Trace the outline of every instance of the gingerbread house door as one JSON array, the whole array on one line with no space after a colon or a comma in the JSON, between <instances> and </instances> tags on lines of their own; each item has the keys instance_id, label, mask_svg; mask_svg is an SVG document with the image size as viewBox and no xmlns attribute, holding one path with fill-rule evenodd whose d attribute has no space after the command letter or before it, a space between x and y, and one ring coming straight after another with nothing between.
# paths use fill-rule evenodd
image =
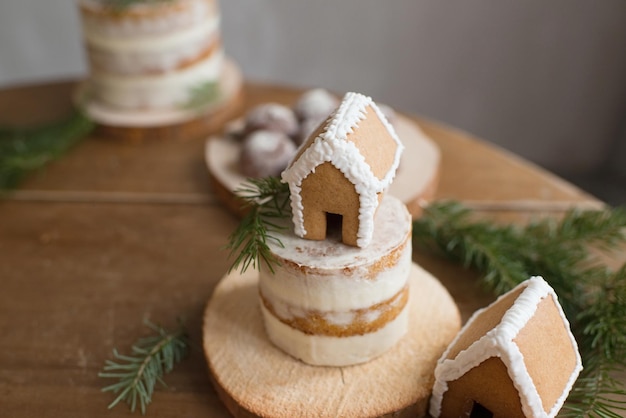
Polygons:
<instances>
[{"instance_id":1,"label":"gingerbread house door","mask_svg":"<svg viewBox=\"0 0 626 418\"><path fill-rule=\"evenodd\" d=\"M353 184L335 167L328 161L316 167L315 172L308 175L302 182L302 198L304 225L306 232L305 239L321 240L326 238L328 223L328 214L340 215L342 242L356 247L357 235L359 224L359 197Z\"/></svg>"}]
</instances>

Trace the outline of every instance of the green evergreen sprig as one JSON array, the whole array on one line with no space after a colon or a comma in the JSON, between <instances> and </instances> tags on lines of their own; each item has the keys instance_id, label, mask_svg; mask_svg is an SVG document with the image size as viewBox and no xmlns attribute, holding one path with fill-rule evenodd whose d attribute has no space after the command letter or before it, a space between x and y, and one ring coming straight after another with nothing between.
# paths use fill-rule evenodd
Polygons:
<instances>
[{"instance_id":1,"label":"green evergreen sprig","mask_svg":"<svg viewBox=\"0 0 626 418\"><path fill-rule=\"evenodd\" d=\"M247 212L235 231L229 237L229 241L225 248L231 251L229 257L236 257L228 271L239 270L242 274L251 266L255 269L260 269L262 262L273 272L273 267L277 262L269 248L268 243L273 242L282 247L281 241L272 234L285 228L280 224L280 220L290 216L288 185L281 182L279 178L273 177L257 179L248 179L235 193L241 200Z\"/></svg>"},{"instance_id":2,"label":"green evergreen sprig","mask_svg":"<svg viewBox=\"0 0 626 418\"><path fill-rule=\"evenodd\" d=\"M502 294L533 275L542 275L556 291L576 337L585 368L570 394L560 415L571 417L621 417L620 411L626 411L626 383L616 379L615 374L626 371L626 265L614 272L599 263L591 249L610 251L626 243L626 210L621 208L598 211L570 211L559 221L549 218L520 227L473 220L471 211L456 202L438 202L429 206L421 219L414 221L413 240L415 246L434 251L479 272L483 278L482 283L496 294Z\"/></svg>"},{"instance_id":3,"label":"green evergreen sprig","mask_svg":"<svg viewBox=\"0 0 626 418\"><path fill-rule=\"evenodd\" d=\"M596 416L616 418L623 417L626 410L626 382L617 380L615 375L622 372L622 380L626 369L626 264L614 272L598 269L598 273L587 284L583 310L576 316L573 327L577 335L585 369L582 372L565 405L565 416L577 417L582 416Z\"/></svg>"},{"instance_id":4,"label":"green evergreen sprig","mask_svg":"<svg viewBox=\"0 0 626 418\"><path fill-rule=\"evenodd\" d=\"M136 409L138 404L142 414L145 414L147 405L151 402L153 393L157 382L166 387L162 377L173 369L175 363L179 362L188 354L189 342L187 332L181 324L175 331L169 331L148 321L144 321L146 325L156 333L154 335L140 339L132 346L132 355L122 355L114 348L113 355L117 361L107 360L103 369L97 376L101 377L118 379L119 381L103 388L102 392L112 392L119 395L109 404L109 410L124 400L128 405L133 413Z\"/></svg>"},{"instance_id":5,"label":"green evergreen sprig","mask_svg":"<svg viewBox=\"0 0 626 418\"><path fill-rule=\"evenodd\" d=\"M191 88L190 92L190 96L187 102L182 106L187 109L192 109L201 110L206 107L215 102L219 95L219 86L217 82L213 81L206 81L208 82L201 83Z\"/></svg>"},{"instance_id":6,"label":"green evergreen sprig","mask_svg":"<svg viewBox=\"0 0 626 418\"><path fill-rule=\"evenodd\" d=\"M0 192L6 191L16 186L23 177L31 171L42 167L46 164L62 155L83 138L93 129L94 125L81 111L76 110L67 118L61 121L44 126L19 128L11 127L0 127Z\"/></svg>"}]
</instances>

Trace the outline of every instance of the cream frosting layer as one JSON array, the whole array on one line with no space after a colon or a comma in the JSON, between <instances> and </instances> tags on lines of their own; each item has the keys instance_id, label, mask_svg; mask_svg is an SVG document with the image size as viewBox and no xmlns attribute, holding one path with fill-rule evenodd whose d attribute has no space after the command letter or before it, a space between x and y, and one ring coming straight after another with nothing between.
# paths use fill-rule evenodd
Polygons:
<instances>
[{"instance_id":1,"label":"cream frosting layer","mask_svg":"<svg viewBox=\"0 0 626 418\"><path fill-rule=\"evenodd\" d=\"M101 1L95 0L81 0L80 4L83 24L83 30L93 36L98 35L115 38L126 38L130 36L140 36L164 34L193 26L219 14L219 9L215 0L173 0L156 3L137 3L114 12Z\"/></svg>"},{"instance_id":2,"label":"cream frosting layer","mask_svg":"<svg viewBox=\"0 0 626 418\"><path fill-rule=\"evenodd\" d=\"M542 277L535 276L517 286L511 293L523 287L522 292L513 305L506 312L497 326L475 341L466 349L458 353L455 358L448 358L450 350L454 347L463 334L489 306L475 312L441 357L435 369L435 382L430 404L430 414L435 417L439 416L444 395L448 388L447 382L457 379L488 358L497 357L506 365L509 375L516 386L522 402L524 416L538 418L551 418L556 416L582 368L582 364L576 341L569 330L569 323L559 303L556 293ZM547 297L553 298L564 326L567 327L569 339L576 356L576 365L562 394L546 413L536 386L524 361L524 356L515 342L515 338L533 316L540 300ZM495 300L494 304L501 300L506 294Z\"/></svg>"},{"instance_id":3,"label":"cream frosting layer","mask_svg":"<svg viewBox=\"0 0 626 418\"><path fill-rule=\"evenodd\" d=\"M393 297L405 286L411 263L411 246L409 242L401 248L397 263L378 273L375 278L369 278L368 266L323 271L302 274L301 270L296 266L291 265L275 267L275 275L263 268L260 281L260 291L263 296L274 305L277 310L284 313L279 316L287 318L294 316L301 317L305 311L315 310L320 311L332 311L341 316L340 312L364 309ZM350 316L349 312L345 314Z\"/></svg>"},{"instance_id":4,"label":"cream frosting layer","mask_svg":"<svg viewBox=\"0 0 626 418\"><path fill-rule=\"evenodd\" d=\"M363 249L342 244L337 236L331 236L323 241L304 240L287 231L277 234L284 247L269 242L272 253L277 256L282 265L274 266L274 273L270 272L266 267L262 267L259 280L260 292L267 300L286 314L298 316L302 310L334 311L339 312L366 308L389 299L395 295L404 287L411 268L412 249L410 236L411 230L411 217L403 203L391 196L385 196L381 203L375 219L375 228L372 243Z\"/></svg>"},{"instance_id":5,"label":"cream frosting layer","mask_svg":"<svg viewBox=\"0 0 626 418\"><path fill-rule=\"evenodd\" d=\"M154 72L162 72L177 68L183 63L193 61L199 57L214 44L219 41L219 30L220 20L218 16L184 29L163 35L153 36L131 37L122 39L103 36L85 31L85 36L90 63L95 71L106 72L117 74L138 74Z\"/></svg>"},{"instance_id":6,"label":"cream frosting layer","mask_svg":"<svg viewBox=\"0 0 626 418\"><path fill-rule=\"evenodd\" d=\"M91 89L95 98L114 107L128 109L152 109L182 106L189 101L193 89L205 83L217 81L221 73L224 53L220 50L215 53L193 65L174 72L152 75L116 75L93 72L90 82Z\"/></svg>"},{"instance_id":7,"label":"cream frosting layer","mask_svg":"<svg viewBox=\"0 0 626 418\"><path fill-rule=\"evenodd\" d=\"M381 202L375 220L374 236L370 245L363 249L343 244L338 235L340 228L336 229L335 234L329 233L325 241L302 240L289 229L276 234L283 246L270 242L270 249L280 262L272 272L264 266L259 276L259 296L269 302L276 316L262 305L268 337L276 345L291 355L313 365L341 366L365 362L381 354L393 345L407 330L407 304L397 306L400 312L374 331L358 335L339 336L308 334L285 323L293 319L306 319L312 312L333 326L350 326L356 318L357 310L367 310L366 316L359 319L368 323L376 321L383 311L394 307L401 302L401 298L392 299L406 287L411 268L411 217L403 203L392 196L385 196ZM392 305L377 308L377 304L387 303L393 299Z\"/></svg>"},{"instance_id":8,"label":"cream frosting layer","mask_svg":"<svg viewBox=\"0 0 626 418\"><path fill-rule=\"evenodd\" d=\"M292 356L308 364L319 366L346 366L366 362L382 354L396 344L408 330L408 303L398 316L383 327L374 332L360 335L345 337L337 337L313 335L308 335L285 324L280 321L260 304L264 319L266 331L269 338L275 345Z\"/></svg>"}]
</instances>

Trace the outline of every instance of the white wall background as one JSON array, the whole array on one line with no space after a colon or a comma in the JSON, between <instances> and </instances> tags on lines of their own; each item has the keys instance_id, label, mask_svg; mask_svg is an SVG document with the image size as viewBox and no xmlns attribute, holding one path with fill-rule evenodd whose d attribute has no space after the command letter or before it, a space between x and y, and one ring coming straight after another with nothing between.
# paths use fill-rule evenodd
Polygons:
<instances>
[{"instance_id":1,"label":"white wall background","mask_svg":"<svg viewBox=\"0 0 626 418\"><path fill-rule=\"evenodd\" d=\"M593 171L610 164L619 169L626 166L626 86L626 0L387 0L221 0L223 33L227 52L238 62L248 79L302 86L321 86L339 91L354 90L366 93L399 109L443 121L507 148L553 170L576 173ZM0 86L63 78L84 76L86 72L77 13L72 0L0 0Z\"/></svg>"}]
</instances>

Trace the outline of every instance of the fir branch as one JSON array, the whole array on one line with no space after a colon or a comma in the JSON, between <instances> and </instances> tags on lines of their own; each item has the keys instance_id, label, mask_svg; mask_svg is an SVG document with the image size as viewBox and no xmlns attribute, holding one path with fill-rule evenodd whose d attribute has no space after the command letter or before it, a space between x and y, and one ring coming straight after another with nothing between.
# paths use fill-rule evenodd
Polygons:
<instances>
[{"instance_id":1,"label":"fir branch","mask_svg":"<svg viewBox=\"0 0 626 418\"><path fill-rule=\"evenodd\" d=\"M614 377L615 373L626 371L625 366L617 364L596 352L586 354L584 361L584 367L559 415L565 417L601 417L620 418L624 415L619 411L626 411L624 383Z\"/></svg>"},{"instance_id":2,"label":"fir branch","mask_svg":"<svg viewBox=\"0 0 626 418\"><path fill-rule=\"evenodd\" d=\"M202 109L211 104L217 99L219 92L218 83L214 81L206 81L191 88L189 100L182 106L187 109Z\"/></svg>"},{"instance_id":3,"label":"fir branch","mask_svg":"<svg viewBox=\"0 0 626 418\"><path fill-rule=\"evenodd\" d=\"M413 244L444 256L467 267L475 268L485 273L484 282L487 287L499 294L506 292L530 277L530 273L522 261L513 255L517 247L520 243L513 226L498 227L488 222L470 222L471 211L456 202L440 202L427 207L423 216L420 220L413 223Z\"/></svg>"},{"instance_id":4,"label":"fir branch","mask_svg":"<svg viewBox=\"0 0 626 418\"><path fill-rule=\"evenodd\" d=\"M188 336L182 325L172 333L146 320L145 324L157 334L155 335L140 339L132 347L132 355L121 355L115 348L112 353L117 361L107 360L103 369L98 375L98 377L119 379L119 381L103 388L102 392L112 392L119 395L109 404L109 410L122 401L128 404L133 413L138 404L143 415L147 406L150 402L157 382L166 386L162 378L164 374L171 371L175 363L180 362L187 354L189 345Z\"/></svg>"},{"instance_id":5,"label":"fir branch","mask_svg":"<svg viewBox=\"0 0 626 418\"><path fill-rule=\"evenodd\" d=\"M626 264L616 272L605 271L603 275L598 275L585 283L587 298L582 304L586 309L580 312L577 318L582 330L581 343L591 350L597 350L609 360L620 362L626 366ZM599 317L607 320L597 321Z\"/></svg>"},{"instance_id":6,"label":"fir branch","mask_svg":"<svg viewBox=\"0 0 626 418\"><path fill-rule=\"evenodd\" d=\"M590 250L592 246L599 250L610 251L626 243L626 210L621 208L601 211L573 211L566 214L561 221L547 219L519 227L474 221L470 212L457 202L439 202L428 207L421 219L414 221L413 240L415 246L438 252L455 261L477 270L483 275L483 283L497 294L501 294L533 275L542 275L556 291L576 337L585 368L570 394L563 410L564 416L620 417L619 411L626 411L626 384L614 378L615 374L626 370L626 265L614 272L599 264Z\"/></svg>"},{"instance_id":7,"label":"fir branch","mask_svg":"<svg viewBox=\"0 0 626 418\"><path fill-rule=\"evenodd\" d=\"M618 418L624 415L618 411L626 411L626 383L615 378L616 374L626 372L626 264L616 272L611 272L604 268L595 269L596 274L576 279L584 281L584 296L574 301L579 312L571 323L576 337L583 360L584 369L571 392L563 409L563 415L575 417L587 416L610 417Z\"/></svg>"},{"instance_id":8,"label":"fir branch","mask_svg":"<svg viewBox=\"0 0 626 418\"><path fill-rule=\"evenodd\" d=\"M93 129L94 125L81 111L77 110L65 120L47 126L22 128L8 127L0 127L0 192L9 190L17 185L24 175L31 171L42 167L49 162L59 157L88 134Z\"/></svg>"},{"instance_id":9,"label":"fir branch","mask_svg":"<svg viewBox=\"0 0 626 418\"><path fill-rule=\"evenodd\" d=\"M239 225L229 238L229 242L225 248L231 251L228 257L236 256L228 272L239 269L242 274L251 266L256 269L263 263L273 272L273 265L277 263L268 245L269 241L281 246L283 244L272 233L285 228L280 224L280 220L289 216L289 191L288 186L275 177L257 179L249 179L234 194L239 197L247 208L247 212Z\"/></svg>"}]
</instances>

